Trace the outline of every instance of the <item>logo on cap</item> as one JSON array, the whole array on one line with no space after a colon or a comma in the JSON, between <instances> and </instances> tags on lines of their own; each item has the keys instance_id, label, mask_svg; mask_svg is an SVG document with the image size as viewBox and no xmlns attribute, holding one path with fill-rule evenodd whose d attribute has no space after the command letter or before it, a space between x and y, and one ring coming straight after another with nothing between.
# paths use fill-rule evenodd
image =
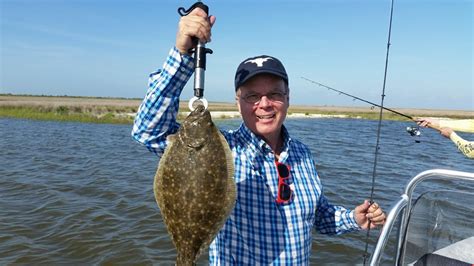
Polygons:
<instances>
[{"instance_id":1,"label":"logo on cap","mask_svg":"<svg viewBox=\"0 0 474 266\"><path fill-rule=\"evenodd\" d=\"M246 61L245 63L254 63L259 67L263 67L263 63L269 60L273 60L273 58L269 57L264 57L260 58L257 58Z\"/></svg>"}]
</instances>

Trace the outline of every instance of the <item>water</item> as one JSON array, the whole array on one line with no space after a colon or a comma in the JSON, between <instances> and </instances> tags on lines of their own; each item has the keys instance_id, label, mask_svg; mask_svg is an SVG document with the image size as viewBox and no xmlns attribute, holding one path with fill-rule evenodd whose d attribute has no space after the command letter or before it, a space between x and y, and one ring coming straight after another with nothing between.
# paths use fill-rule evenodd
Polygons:
<instances>
[{"instance_id":1,"label":"water","mask_svg":"<svg viewBox=\"0 0 474 266\"><path fill-rule=\"evenodd\" d=\"M165 228L153 195L152 185L158 159L144 147L132 141L130 135L131 125L110 125L6 119L0 119L0 264L110 264L173 265L176 253ZM286 122L290 133L310 146L316 161L326 193L332 203L338 203L352 209L370 195L377 121L345 119L293 119ZM451 142L432 130L424 130L419 144L404 131L410 123L388 121L383 123L374 199L378 201L386 210L398 199L403 187L410 178L421 171L434 168L443 168L474 172L474 162L465 158ZM314 232L314 237L311 264L321 265L338 263L347 264L361 263L365 237L365 232L358 232L337 236L325 236ZM218 124L223 128L236 128L241 121L227 120ZM474 139L473 134L460 134L468 139ZM207 256L202 256L200 264L206 263ZM371 238L373 243L378 233L374 231ZM458 184L445 183L441 186L458 186Z\"/></svg>"}]
</instances>

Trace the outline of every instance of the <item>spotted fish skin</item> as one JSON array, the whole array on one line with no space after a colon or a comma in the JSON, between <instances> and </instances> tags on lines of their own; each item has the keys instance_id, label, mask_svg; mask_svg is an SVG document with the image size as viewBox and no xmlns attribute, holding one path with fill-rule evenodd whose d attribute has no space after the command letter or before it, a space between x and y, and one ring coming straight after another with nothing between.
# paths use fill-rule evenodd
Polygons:
<instances>
[{"instance_id":1,"label":"spotted fish skin","mask_svg":"<svg viewBox=\"0 0 474 266\"><path fill-rule=\"evenodd\" d=\"M207 248L222 227L234 206L236 197L236 186L233 178L234 168L232 154L228 144L218 129L212 121L209 111L202 106L198 106L184 121L176 134L168 136L168 146L160 160L157 172L154 181L154 194L168 231L173 241L178 253L176 265L194 265L201 253Z\"/></svg>"}]
</instances>

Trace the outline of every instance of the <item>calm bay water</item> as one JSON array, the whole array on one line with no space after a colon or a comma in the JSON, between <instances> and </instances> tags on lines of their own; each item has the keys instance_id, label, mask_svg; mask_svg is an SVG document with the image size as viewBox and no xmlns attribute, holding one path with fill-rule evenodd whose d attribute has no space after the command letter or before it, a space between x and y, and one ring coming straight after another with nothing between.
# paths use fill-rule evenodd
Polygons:
<instances>
[{"instance_id":1,"label":"calm bay water","mask_svg":"<svg viewBox=\"0 0 474 266\"><path fill-rule=\"evenodd\" d=\"M152 186L158 158L142 146L132 141L130 135L131 125L111 125L0 119L0 264L110 264L173 265L176 253L165 228L153 195ZM370 195L376 135L377 121L346 119L289 119L286 124L292 136L301 140L311 147L328 197L331 202L353 208ZM399 197L409 179L423 170L440 168L474 172L474 162L465 158L451 142L432 130L424 129L420 144L404 130L412 123L387 121L383 123L376 179L375 199L387 210ZM311 264L361 264L366 232L357 232L339 236L326 236L314 232L313 250ZM240 124L239 120L217 121L222 128L235 128ZM462 184L445 182L440 186L462 186ZM371 233L371 243L375 241L378 231ZM474 139L473 134L460 134L468 139ZM203 255L199 264L205 264L207 255Z\"/></svg>"}]
</instances>

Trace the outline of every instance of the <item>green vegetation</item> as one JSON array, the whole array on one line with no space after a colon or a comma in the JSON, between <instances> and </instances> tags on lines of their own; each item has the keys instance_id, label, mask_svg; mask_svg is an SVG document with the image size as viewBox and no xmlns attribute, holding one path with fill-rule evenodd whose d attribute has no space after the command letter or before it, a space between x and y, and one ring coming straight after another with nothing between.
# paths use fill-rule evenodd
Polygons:
<instances>
[{"instance_id":1,"label":"green vegetation","mask_svg":"<svg viewBox=\"0 0 474 266\"><path fill-rule=\"evenodd\" d=\"M108 97L92 96L80 96L60 95L47 95L41 94L43 95L27 94L20 94L4 93L0 93L0 98L1 96L10 97L30 97L41 98L62 99L60 98L67 99L94 99L115 100L137 100L141 102L142 98L136 98L118 97L114 97L106 96Z\"/></svg>"},{"instance_id":2,"label":"green vegetation","mask_svg":"<svg viewBox=\"0 0 474 266\"><path fill-rule=\"evenodd\" d=\"M0 106L0 117L18 118L23 119L42 120L67 121L89 123L100 123L123 124L129 124L133 122L133 116L126 114L129 113L134 113L136 110L123 110L128 108L121 108L122 110L118 110L116 107L100 107L60 106L55 107L47 106Z\"/></svg>"},{"instance_id":3,"label":"green vegetation","mask_svg":"<svg viewBox=\"0 0 474 266\"><path fill-rule=\"evenodd\" d=\"M129 106L68 106L62 105L58 106L46 105L30 105L24 106L10 105L0 106L0 117L4 117L37 120L70 121L74 122L95 123L128 124L133 123L134 116L137 108ZM367 112L333 111L320 110L298 110L298 113L304 114L304 118L313 115L331 116L338 117L362 119L374 120L378 120L379 116L379 111ZM388 112L383 112L383 120L408 121L408 119L404 117ZM177 119L182 122L185 118L187 114L179 113ZM223 114L214 119L227 119L231 117ZM289 118L297 113L288 112Z\"/></svg>"},{"instance_id":4,"label":"green vegetation","mask_svg":"<svg viewBox=\"0 0 474 266\"><path fill-rule=\"evenodd\" d=\"M96 123L131 124L142 99L99 97L55 96L45 96L23 95L0 94L0 117L41 120L68 121ZM319 117L351 118L375 120L379 120L379 109L374 109L367 107L345 107L323 106L305 106L291 105L288 112L288 118L297 117ZM400 109L404 114L416 117L443 117L463 119L470 118L474 118L474 112L468 111L430 110L418 109ZM213 102L208 104L210 112L223 112L214 119L228 119L233 117L233 114L224 112L231 112L235 113L238 109L235 103ZM407 121L409 119L387 111L383 111L383 120L390 120ZM178 121L184 120L188 111L187 101L180 101L180 109L183 113L178 114Z\"/></svg>"},{"instance_id":5,"label":"green vegetation","mask_svg":"<svg viewBox=\"0 0 474 266\"><path fill-rule=\"evenodd\" d=\"M330 116L334 116L345 115L347 119L348 118L361 119L374 120L378 120L380 115L379 112L343 112L323 111L317 113L320 114ZM401 121L410 121L406 118L392 113L384 112L383 115L382 119L384 120Z\"/></svg>"}]
</instances>

